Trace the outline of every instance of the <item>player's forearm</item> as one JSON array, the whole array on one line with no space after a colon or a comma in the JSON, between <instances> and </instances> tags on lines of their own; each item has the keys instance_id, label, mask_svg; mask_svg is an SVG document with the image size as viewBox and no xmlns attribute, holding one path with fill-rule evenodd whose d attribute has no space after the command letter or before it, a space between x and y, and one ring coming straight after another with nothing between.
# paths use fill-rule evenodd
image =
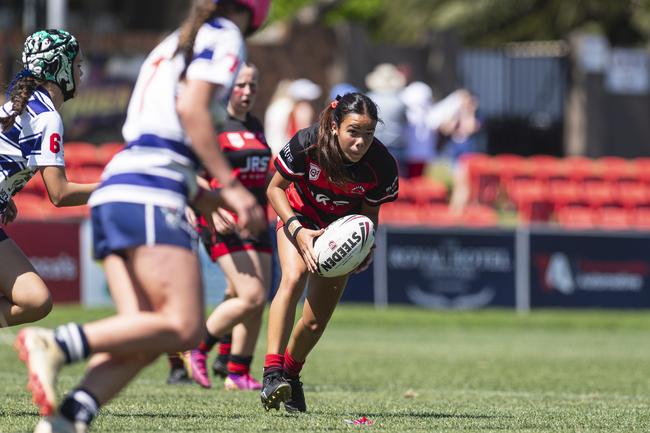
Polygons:
<instances>
[{"instance_id":1,"label":"player's forearm","mask_svg":"<svg viewBox=\"0 0 650 433\"><path fill-rule=\"evenodd\" d=\"M285 190L277 186L270 185L267 190L267 197L271 205L275 211L282 221L286 223L287 220L295 215L295 213L291 207L287 199L286 195Z\"/></svg>"},{"instance_id":2,"label":"player's forearm","mask_svg":"<svg viewBox=\"0 0 650 433\"><path fill-rule=\"evenodd\" d=\"M96 188L98 183L86 184L68 182L59 189L55 191L48 190L48 194L52 203L57 207L61 207L76 206L86 204L90 195Z\"/></svg>"},{"instance_id":3,"label":"player's forearm","mask_svg":"<svg viewBox=\"0 0 650 433\"><path fill-rule=\"evenodd\" d=\"M198 110L195 112L180 116L184 127L190 139L194 151L203 164L208 173L222 185L228 185L231 180L232 169L226 158L216 145L216 131L212 125L209 113L202 110Z\"/></svg>"}]
</instances>

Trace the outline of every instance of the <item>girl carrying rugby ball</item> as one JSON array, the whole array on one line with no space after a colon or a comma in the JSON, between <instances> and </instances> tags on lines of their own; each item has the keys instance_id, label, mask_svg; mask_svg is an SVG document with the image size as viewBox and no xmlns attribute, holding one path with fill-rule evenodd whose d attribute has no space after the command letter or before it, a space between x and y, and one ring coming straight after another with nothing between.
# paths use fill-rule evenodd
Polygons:
<instances>
[{"instance_id":1,"label":"girl carrying rugby ball","mask_svg":"<svg viewBox=\"0 0 650 433\"><path fill-rule=\"evenodd\" d=\"M270 307L267 354L265 360L261 400L265 409L278 409L282 401L289 412L306 412L306 404L299 376L306 358L320 338L345 288L348 276L325 278L318 275L316 259L312 244L330 223L343 216L354 214L366 215L377 227L380 204L396 200L398 192L398 176L397 163L384 146L374 136L378 120L377 106L371 99L360 93L349 93L331 102L321 113L319 123L299 131L280 152L275 161L276 172L267 189L267 197L279 217L277 232L278 255L282 272L281 282ZM293 327L297 304L308 282L308 288L301 317ZM371 253L355 272L360 272L368 267L372 259Z\"/></svg>"}]
</instances>

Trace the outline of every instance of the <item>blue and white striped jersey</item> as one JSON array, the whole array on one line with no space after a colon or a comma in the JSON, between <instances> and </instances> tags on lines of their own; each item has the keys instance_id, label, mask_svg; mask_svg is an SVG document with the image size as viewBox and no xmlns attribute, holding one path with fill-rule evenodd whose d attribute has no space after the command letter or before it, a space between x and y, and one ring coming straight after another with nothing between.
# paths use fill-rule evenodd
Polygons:
<instances>
[{"instance_id":1,"label":"blue and white striped jersey","mask_svg":"<svg viewBox=\"0 0 650 433\"><path fill-rule=\"evenodd\" d=\"M178 44L178 31L168 37L151 52L142 66L128 107L127 118L122 131L127 145L107 166L102 177L102 183L88 201L91 206L112 202L128 202L180 208L185 206L188 197L192 197L197 191L195 176L200 164L182 127L176 111L176 98L183 85L179 80L185 64L181 55L174 55ZM221 86L213 104L215 116L224 110L224 102L231 89L239 68L245 57L245 47L243 38L237 26L229 20L220 17L202 25L197 34L194 47L194 57L186 70L187 80L202 80Z\"/></svg>"},{"instance_id":2,"label":"blue and white striped jersey","mask_svg":"<svg viewBox=\"0 0 650 433\"><path fill-rule=\"evenodd\" d=\"M46 166L64 166L63 138L63 125L61 117L56 110L48 92L42 88L38 88L29 99L26 109L21 115L17 116L13 126L7 130L0 133L0 213L4 211L8 201L14 195L33 177L39 167ZM12 103L6 102L0 110L0 117L7 117L12 109Z\"/></svg>"}]
</instances>

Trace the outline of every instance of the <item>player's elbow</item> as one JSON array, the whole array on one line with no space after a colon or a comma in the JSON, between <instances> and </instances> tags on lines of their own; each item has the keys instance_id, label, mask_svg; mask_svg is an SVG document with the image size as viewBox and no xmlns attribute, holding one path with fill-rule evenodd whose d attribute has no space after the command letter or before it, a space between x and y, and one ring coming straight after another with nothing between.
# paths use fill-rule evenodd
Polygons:
<instances>
[{"instance_id":1,"label":"player's elbow","mask_svg":"<svg viewBox=\"0 0 650 433\"><path fill-rule=\"evenodd\" d=\"M278 187L271 185L269 185L266 191L266 196L270 205L275 209L277 209L276 203L277 204L278 202L278 193L284 196L284 190Z\"/></svg>"},{"instance_id":2,"label":"player's elbow","mask_svg":"<svg viewBox=\"0 0 650 433\"><path fill-rule=\"evenodd\" d=\"M60 191L53 191L55 192L48 191L48 195L51 202L54 206L58 208L64 206L64 197L62 192Z\"/></svg>"},{"instance_id":3,"label":"player's elbow","mask_svg":"<svg viewBox=\"0 0 650 433\"><path fill-rule=\"evenodd\" d=\"M187 103L186 100L180 100L176 105L176 110L182 125L186 128L188 128L196 117L194 113L197 107L192 104Z\"/></svg>"},{"instance_id":4,"label":"player's elbow","mask_svg":"<svg viewBox=\"0 0 650 433\"><path fill-rule=\"evenodd\" d=\"M47 179L44 178L45 182L46 190L51 203L56 207L60 207L64 205L65 198L67 186L67 181L55 178L51 178Z\"/></svg>"}]
</instances>

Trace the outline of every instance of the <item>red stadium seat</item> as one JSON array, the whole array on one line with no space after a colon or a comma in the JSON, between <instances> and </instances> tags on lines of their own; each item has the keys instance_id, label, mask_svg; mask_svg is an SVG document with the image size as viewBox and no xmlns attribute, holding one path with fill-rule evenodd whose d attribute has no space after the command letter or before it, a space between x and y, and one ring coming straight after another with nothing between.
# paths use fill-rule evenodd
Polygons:
<instances>
[{"instance_id":1,"label":"red stadium seat","mask_svg":"<svg viewBox=\"0 0 650 433\"><path fill-rule=\"evenodd\" d=\"M578 182L581 182L586 180L602 178L601 174L597 166L592 159L579 156L571 156L564 159L564 161L568 169L568 174L571 180Z\"/></svg>"},{"instance_id":2,"label":"red stadium seat","mask_svg":"<svg viewBox=\"0 0 650 433\"><path fill-rule=\"evenodd\" d=\"M98 150L98 159L101 164L105 166L112 158L114 155L124 148L124 143L120 142L110 142L108 143L104 143L98 147L97 152Z\"/></svg>"},{"instance_id":3,"label":"red stadium seat","mask_svg":"<svg viewBox=\"0 0 650 433\"><path fill-rule=\"evenodd\" d=\"M630 209L643 206L650 207L650 188L644 184L639 182L634 183L630 182L631 183L619 184L617 191L617 198L623 207Z\"/></svg>"},{"instance_id":4,"label":"red stadium seat","mask_svg":"<svg viewBox=\"0 0 650 433\"><path fill-rule=\"evenodd\" d=\"M442 227L453 226L462 224L462 218L452 214L450 209L447 205L439 204L430 204L428 205L424 205L419 208L419 222L423 225L431 227Z\"/></svg>"},{"instance_id":5,"label":"red stadium seat","mask_svg":"<svg viewBox=\"0 0 650 433\"><path fill-rule=\"evenodd\" d=\"M496 211L490 207L482 205L469 205L464 211L461 217L462 224L473 227L490 227L498 225L499 219Z\"/></svg>"},{"instance_id":6,"label":"red stadium seat","mask_svg":"<svg viewBox=\"0 0 650 433\"><path fill-rule=\"evenodd\" d=\"M97 147L93 144L84 142L64 142L64 148L66 164L69 167L77 167L86 166L103 167L98 157Z\"/></svg>"},{"instance_id":7,"label":"red stadium seat","mask_svg":"<svg viewBox=\"0 0 650 433\"><path fill-rule=\"evenodd\" d=\"M556 157L548 155L532 155L528 159L530 170L534 178L545 182L552 178L557 178L564 174L564 167L562 164L562 160ZM568 179L568 176L563 177Z\"/></svg>"},{"instance_id":8,"label":"red stadium seat","mask_svg":"<svg viewBox=\"0 0 650 433\"><path fill-rule=\"evenodd\" d=\"M521 179L512 182L508 190L509 197L519 213L520 219L525 222L536 221L549 221L553 210L553 204L548 196L548 191L543 182L539 180L531 180Z\"/></svg>"},{"instance_id":9,"label":"red stadium seat","mask_svg":"<svg viewBox=\"0 0 650 433\"><path fill-rule=\"evenodd\" d=\"M493 157L497 165L500 179L502 187L507 187L511 181L521 179L532 179L533 175L530 169L530 166L527 160L522 156L514 154L500 154Z\"/></svg>"},{"instance_id":10,"label":"red stadium seat","mask_svg":"<svg viewBox=\"0 0 650 433\"><path fill-rule=\"evenodd\" d=\"M37 172L27 183L19 193L23 195L26 194L32 194L41 197L45 197L47 193L46 191L46 187L42 178L40 172Z\"/></svg>"},{"instance_id":11,"label":"red stadium seat","mask_svg":"<svg viewBox=\"0 0 650 433\"><path fill-rule=\"evenodd\" d=\"M407 225L419 225L420 221L419 208L416 204L401 202L392 202L382 205L380 209L379 220L380 224Z\"/></svg>"},{"instance_id":12,"label":"red stadium seat","mask_svg":"<svg viewBox=\"0 0 650 433\"><path fill-rule=\"evenodd\" d=\"M404 184L408 193L406 194L413 197L415 203L422 204L436 203L443 204L448 202L448 193L447 188L442 182L423 177L419 178L411 179ZM400 190L403 189L402 184L400 184Z\"/></svg>"},{"instance_id":13,"label":"red stadium seat","mask_svg":"<svg viewBox=\"0 0 650 433\"><path fill-rule=\"evenodd\" d=\"M561 227L569 229L589 229L594 227L596 222L596 217L593 210L589 207L577 206L565 206L557 212L557 221Z\"/></svg>"},{"instance_id":14,"label":"red stadium seat","mask_svg":"<svg viewBox=\"0 0 650 433\"><path fill-rule=\"evenodd\" d=\"M49 215L48 209L49 201L44 196L39 197L28 193L26 194L22 192L13 197L18 211L17 219L38 220L43 219Z\"/></svg>"},{"instance_id":15,"label":"red stadium seat","mask_svg":"<svg viewBox=\"0 0 650 433\"><path fill-rule=\"evenodd\" d=\"M598 227L610 230L624 230L632 228L633 220L632 214L628 210L621 208L617 208L603 207L597 211L597 216L596 223Z\"/></svg>"},{"instance_id":16,"label":"red stadium seat","mask_svg":"<svg viewBox=\"0 0 650 433\"><path fill-rule=\"evenodd\" d=\"M583 195L583 191L581 186L579 183L569 180L556 179L549 181L548 188L548 196L553 205L554 211L556 213L563 208L567 206L587 206L586 200Z\"/></svg>"},{"instance_id":17,"label":"red stadium seat","mask_svg":"<svg viewBox=\"0 0 650 433\"><path fill-rule=\"evenodd\" d=\"M95 183L100 181L101 174L103 173L103 169L99 167L91 166L83 166L75 168L71 167L70 169L66 170L68 179L73 182L84 183Z\"/></svg>"},{"instance_id":18,"label":"red stadium seat","mask_svg":"<svg viewBox=\"0 0 650 433\"><path fill-rule=\"evenodd\" d=\"M625 183L625 184L639 181L639 168L635 161L617 157L610 156L598 158L597 162L601 169L603 178L611 182L621 183Z\"/></svg>"},{"instance_id":19,"label":"red stadium seat","mask_svg":"<svg viewBox=\"0 0 650 433\"><path fill-rule=\"evenodd\" d=\"M650 208L637 208L632 211L632 226L638 230L650 231Z\"/></svg>"},{"instance_id":20,"label":"red stadium seat","mask_svg":"<svg viewBox=\"0 0 650 433\"><path fill-rule=\"evenodd\" d=\"M612 183L602 180L597 180L594 179L583 182L584 189L582 193L588 205L593 208L608 207L617 207L620 203L617 197L616 191Z\"/></svg>"},{"instance_id":21,"label":"red stadium seat","mask_svg":"<svg viewBox=\"0 0 650 433\"><path fill-rule=\"evenodd\" d=\"M461 163L465 168L469 177L470 195L470 201L486 204L493 204L497 199L500 189L500 178L499 167L495 160L487 155L479 154L471 154L461 158Z\"/></svg>"},{"instance_id":22,"label":"red stadium seat","mask_svg":"<svg viewBox=\"0 0 650 433\"><path fill-rule=\"evenodd\" d=\"M416 202L415 191L412 187L411 181L407 178L399 177L399 192L397 202L406 202L414 204Z\"/></svg>"}]
</instances>

